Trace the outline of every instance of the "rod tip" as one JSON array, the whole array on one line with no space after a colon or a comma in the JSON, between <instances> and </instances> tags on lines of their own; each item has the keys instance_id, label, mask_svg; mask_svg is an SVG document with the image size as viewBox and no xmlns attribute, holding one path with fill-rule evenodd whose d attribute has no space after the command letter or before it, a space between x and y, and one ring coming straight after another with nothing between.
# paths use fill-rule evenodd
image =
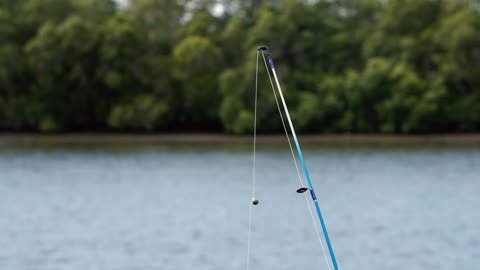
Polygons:
<instances>
[{"instance_id":1,"label":"rod tip","mask_svg":"<svg viewBox=\"0 0 480 270\"><path fill-rule=\"evenodd\" d=\"M260 46L256 48L258 49L256 50L261 51L267 51L268 53L268 49L269 50L267 46Z\"/></svg>"}]
</instances>

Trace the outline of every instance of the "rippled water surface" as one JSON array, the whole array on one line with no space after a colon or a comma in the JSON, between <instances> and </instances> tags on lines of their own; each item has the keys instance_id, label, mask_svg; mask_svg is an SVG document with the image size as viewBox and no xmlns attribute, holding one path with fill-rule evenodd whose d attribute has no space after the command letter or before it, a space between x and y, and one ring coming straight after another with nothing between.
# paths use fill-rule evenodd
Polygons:
<instances>
[{"instance_id":1,"label":"rippled water surface","mask_svg":"<svg viewBox=\"0 0 480 270\"><path fill-rule=\"evenodd\" d=\"M138 146L62 145L4 145L0 146L0 270L42 269L101 270L119 269L200 270L245 270L248 216L251 188L251 151L249 145L142 145ZM480 266L480 148L472 146L406 147L325 147L306 145L304 151L331 236L340 269L363 270L379 269L400 270L408 269L463 270L477 270ZM251 270L274 270L327 269L304 198L294 192L299 185L287 145L259 146L258 154L256 191L260 204L253 209L253 221Z\"/></svg>"}]
</instances>

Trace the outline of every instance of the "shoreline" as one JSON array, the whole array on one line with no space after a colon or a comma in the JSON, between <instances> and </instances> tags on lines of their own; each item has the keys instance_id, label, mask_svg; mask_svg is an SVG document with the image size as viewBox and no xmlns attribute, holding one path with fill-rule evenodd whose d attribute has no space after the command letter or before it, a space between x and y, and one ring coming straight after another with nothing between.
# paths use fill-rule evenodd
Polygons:
<instances>
[{"instance_id":1,"label":"shoreline","mask_svg":"<svg viewBox=\"0 0 480 270\"><path fill-rule=\"evenodd\" d=\"M188 143L201 144L250 143L253 137L249 135L204 134L190 134L184 133L174 134L142 134L112 133L76 133L54 134L22 133L0 133L0 144L40 144L44 143L51 144L101 144L105 143L112 144L149 144ZM363 134L311 135L300 135L299 139L302 143L323 144L406 144L450 144L473 145L480 145L480 133L473 134L447 134L425 135L383 135ZM285 135L257 135L257 142L270 143L282 143L286 141Z\"/></svg>"}]
</instances>

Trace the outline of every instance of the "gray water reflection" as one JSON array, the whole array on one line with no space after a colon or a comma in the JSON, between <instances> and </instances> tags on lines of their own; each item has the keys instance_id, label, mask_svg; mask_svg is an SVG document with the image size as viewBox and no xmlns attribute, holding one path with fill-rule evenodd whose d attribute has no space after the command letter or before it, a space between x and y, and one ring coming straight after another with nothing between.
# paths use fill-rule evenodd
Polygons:
<instances>
[{"instance_id":1,"label":"gray water reflection","mask_svg":"<svg viewBox=\"0 0 480 270\"><path fill-rule=\"evenodd\" d=\"M2 145L0 151L0 269L75 269L155 269L236 270L245 269L248 212L251 188L251 152L249 147L236 145L199 146L163 145L121 146L77 145ZM304 149L341 269L361 270L380 269L446 269L477 270L480 263L480 217L478 213L480 184L480 149L476 147L316 147L312 145ZM261 204L254 208L254 229L252 237L252 269L327 269L303 198L294 192L299 186L288 149L284 145L259 147L257 162L257 195Z\"/></svg>"}]
</instances>

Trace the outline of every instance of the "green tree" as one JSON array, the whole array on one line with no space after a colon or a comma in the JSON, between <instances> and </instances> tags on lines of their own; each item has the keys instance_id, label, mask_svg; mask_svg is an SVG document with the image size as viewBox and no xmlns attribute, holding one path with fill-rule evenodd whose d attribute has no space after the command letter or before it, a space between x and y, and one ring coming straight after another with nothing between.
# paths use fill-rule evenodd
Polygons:
<instances>
[{"instance_id":1,"label":"green tree","mask_svg":"<svg viewBox=\"0 0 480 270\"><path fill-rule=\"evenodd\" d=\"M119 104L114 106L108 118L108 122L111 127L124 130L145 131L153 131L164 126L165 124L168 107L163 101L157 99L150 95L141 95L134 98L129 102L125 104Z\"/></svg>"},{"instance_id":2,"label":"green tree","mask_svg":"<svg viewBox=\"0 0 480 270\"><path fill-rule=\"evenodd\" d=\"M176 78L181 82L181 88L183 91L183 110L185 117L185 121L200 128L203 125L217 122L219 92L218 87L215 82L220 71L221 61L221 54L217 46L209 39L199 36L190 36L179 43L173 53L173 61Z\"/></svg>"},{"instance_id":3,"label":"green tree","mask_svg":"<svg viewBox=\"0 0 480 270\"><path fill-rule=\"evenodd\" d=\"M45 131L50 131L74 129L93 127L100 127L105 121L104 116L108 108L103 103L108 93L102 92L103 85L96 79L96 69L98 62L99 35L95 25L78 17L74 16L57 25L50 23L44 24L37 34L26 46L28 58L34 73L34 83L33 88L35 92L34 99L40 101L41 105L38 112L38 129Z\"/></svg>"}]
</instances>

